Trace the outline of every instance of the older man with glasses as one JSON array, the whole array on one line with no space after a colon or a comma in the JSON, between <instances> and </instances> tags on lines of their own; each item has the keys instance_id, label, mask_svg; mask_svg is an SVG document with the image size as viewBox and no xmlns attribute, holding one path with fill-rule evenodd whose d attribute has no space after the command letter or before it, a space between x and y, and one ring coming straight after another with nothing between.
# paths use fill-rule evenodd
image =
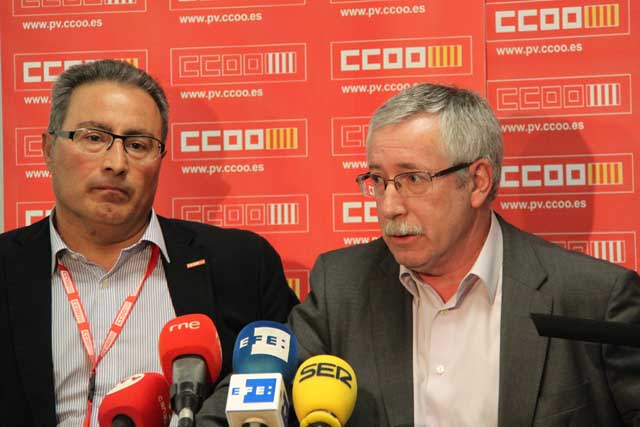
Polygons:
<instances>
[{"instance_id":1,"label":"older man with glasses","mask_svg":"<svg viewBox=\"0 0 640 427\"><path fill-rule=\"evenodd\" d=\"M436 84L420 84L394 96L374 113L370 123L366 149L369 171L356 179L363 196L375 198L382 239L320 255L311 274L311 295L291 312L289 321L297 336L303 357L327 353L342 357L354 367L358 382L358 399L348 427L579 426L640 425L640 350L540 337L530 317L531 312L559 314L579 318L640 323L640 279L634 271L562 249L514 227L493 212L490 205L498 192L503 151L499 123L485 100L470 91Z\"/></svg>"},{"instance_id":2,"label":"older man with glasses","mask_svg":"<svg viewBox=\"0 0 640 427\"><path fill-rule=\"evenodd\" d=\"M297 300L287 284L279 256L266 240L253 233L164 218L156 214L152 208L166 146L168 127L168 104L162 87L146 73L123 61L103 60L72 67L59 76L53 88L49 130L43 134L43 154L51 176L56 202L51 215L38 223L0 235L0 365L4 370L0 386L0 425L16 427L51 426L98 426L97 413L105 394L120 381L138 372L161 371L157 341L162 327L175 316L202 312L215 322L221 343L223 360L221 377L230 372L233 345L238 331L249 322L265 319L283 321Z\"/></svg>"}]
</instances>

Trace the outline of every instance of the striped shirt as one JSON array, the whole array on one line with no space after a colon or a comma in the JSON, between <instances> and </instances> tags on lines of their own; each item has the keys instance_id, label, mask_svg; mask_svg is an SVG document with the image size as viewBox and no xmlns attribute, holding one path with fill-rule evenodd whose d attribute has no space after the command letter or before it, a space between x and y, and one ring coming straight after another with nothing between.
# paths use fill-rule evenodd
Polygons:
<instances>
[{"instance_id":1,"label":"striped shirt","mask_svg":"<svg viewBox=\"0 0 640 427\"><path fill-rule=\"evenodd\" d=\"M88 382L92 366L81 340L56 263L59 258L69 270L78 289L92 332L96 357L107 333L123 301L138 285L148 265L152 245L158 246L163 256L169 260L163 236L156 214L152 211L150 223L138 242L122 250L117 261L110 271L105 271L102 267L87 260L84 256L69 249L58 234L50 217L52 285L52 346L57 422L59 427L76 427L82 425L87 409ZM91 422L91 427L98 427L98 410L105 395L115 384L134 374L144 372L162 372L158 352L158 337L163 326L176 316L170 296L162 262L158 262L157 266L145 283L127 322L115 344L98 365L96 373L96 385Z\"/></svg>"}]
</instances>

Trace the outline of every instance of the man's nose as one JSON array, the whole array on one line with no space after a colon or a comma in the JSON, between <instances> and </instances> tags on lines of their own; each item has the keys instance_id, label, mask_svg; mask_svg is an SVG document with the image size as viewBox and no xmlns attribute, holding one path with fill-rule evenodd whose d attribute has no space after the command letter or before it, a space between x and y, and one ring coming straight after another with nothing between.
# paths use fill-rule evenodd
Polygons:
<instances>
[{"instance_id":1,"label":"man's nose","mask_svg":"<svg viewBox=\"0 0 640 427\"><path fill-rule=\"evenodd\" d=\"M396 188L393 181L389 181L383 195L377 199L377 204L378 214L386 218L394 218L404 214L407 212L404 198Z\"/></svg>"},{"instance_id":2,"label":"man's nose","mask_svg":"<svg viewBox=\"0 0 640 427\"><path fill-rule=\"evenodd\" d=\"M103 165L104 169L113 171L116 175L128 171L128 156L124 146L124 141L120 138L114 138L114 140L104 154L104 158Z\"/></svg>"}]
</instances>

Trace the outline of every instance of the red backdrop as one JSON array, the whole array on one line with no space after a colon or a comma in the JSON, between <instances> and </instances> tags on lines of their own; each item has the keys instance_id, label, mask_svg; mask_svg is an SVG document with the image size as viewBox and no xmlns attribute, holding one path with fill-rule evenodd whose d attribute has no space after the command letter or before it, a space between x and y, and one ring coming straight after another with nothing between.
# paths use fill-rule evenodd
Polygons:
<instances>
[{"instance_id":1,"label":"red backdrop","mask_svg":"<svg viewBox=\"0 0 640 427\"><path fill-rule=\"evenodd\" d=\"M54 201L40 149L40 135L47 125L51 84L62 70L75 63L109 57L129 60L161 80L172 107L168 148L155 207L160 214L225 226L251 229L265 236L280 252L290 284L303 299L308 291L308 274L316 256L322 251L367 241L379 235L374 202L359 195L353 178L366 168L363 144L369 116L384 100L403 88L424 81L451 83L486 94L501 121L505 140L505 166L496 210L519 226L564 246L637 269L638 201L634 184L638 137L631 124L638 121L638 73L640 69L639 38L631 29L640 18L640 5L630 0L545 0L541 1L427 0L9 0L2 2L0 27L3 101L4 229L30 224L48 213Z\"/></svg>"}]
</instances>

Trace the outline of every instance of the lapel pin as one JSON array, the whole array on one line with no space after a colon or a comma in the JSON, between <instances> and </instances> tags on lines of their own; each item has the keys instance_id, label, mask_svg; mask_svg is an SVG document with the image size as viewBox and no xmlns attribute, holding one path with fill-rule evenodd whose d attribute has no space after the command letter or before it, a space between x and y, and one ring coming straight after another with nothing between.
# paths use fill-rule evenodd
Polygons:
<instances>
[{"instance_id":1,"label":"lapel pin","mask_svg":"<svg viewBox=\"0 0 640 427\"><path fill-rule=\"evenodd\" d=\"M199 259L199 260L191 262L186 264L186 268L189 269L202 265L203 265L207 262L206 261L205 259Z\"/></svg>"}]
</instances>

